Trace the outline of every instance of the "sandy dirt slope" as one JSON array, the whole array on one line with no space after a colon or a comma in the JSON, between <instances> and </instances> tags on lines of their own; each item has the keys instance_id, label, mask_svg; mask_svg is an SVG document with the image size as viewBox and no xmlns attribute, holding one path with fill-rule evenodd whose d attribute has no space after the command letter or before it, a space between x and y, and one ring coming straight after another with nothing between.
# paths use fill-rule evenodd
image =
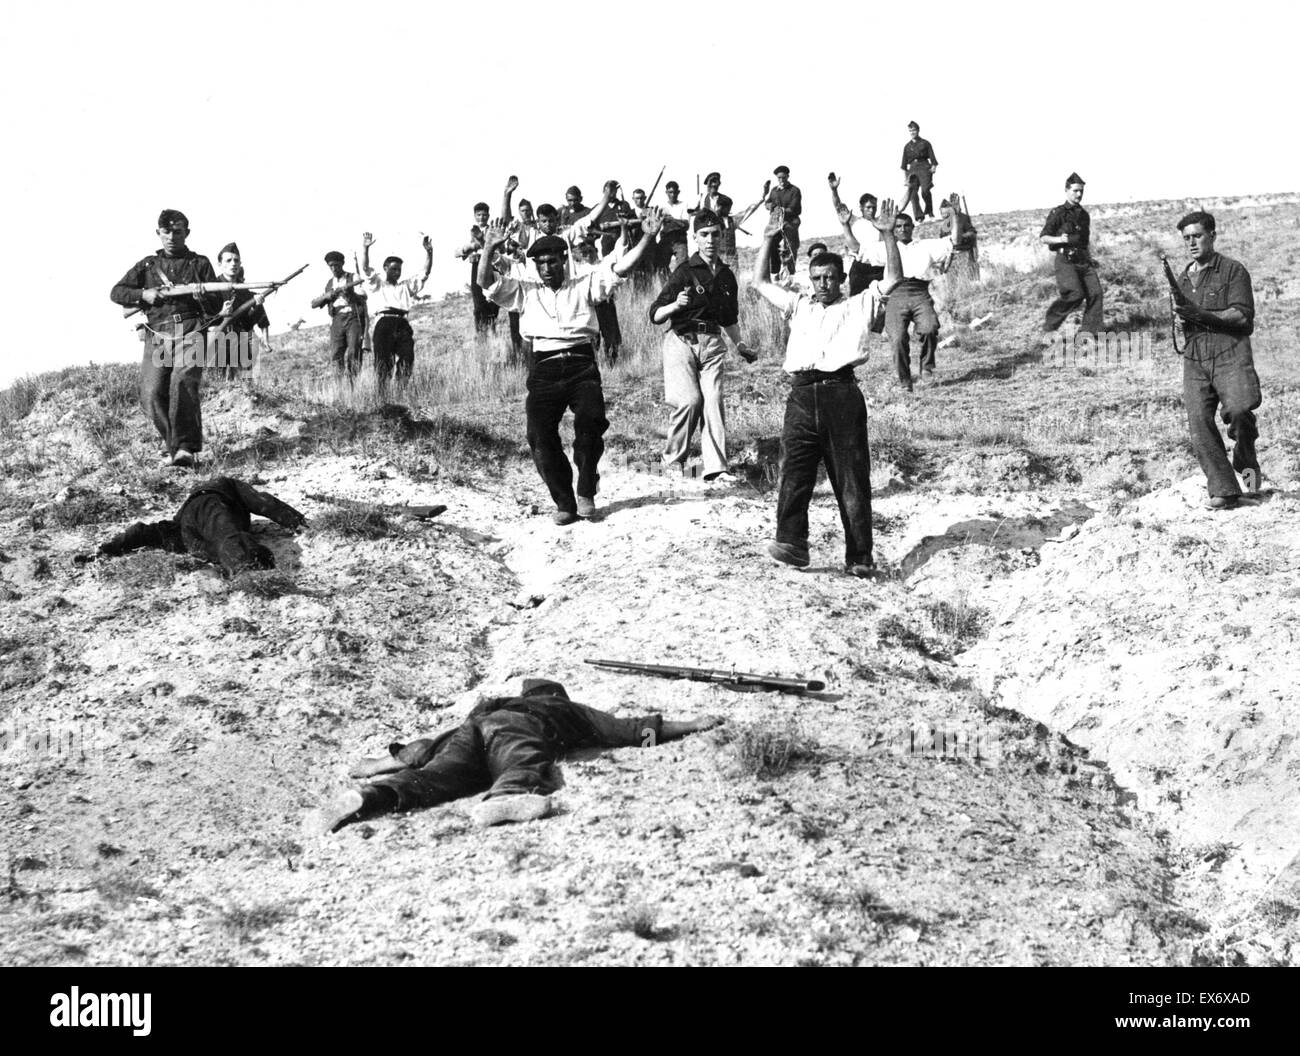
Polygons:
<instances>
[{"instance_id":1,"label":"sandy dirt slope","mask_svg":"<svg viewBox=\"0 0 1300 1056\"><path fill-rule=\"evenodd\" d=\"M530 465L511 462L502 476L441 484L436 465L414 477L371 453L295 455L303 423L274 420L228 389L221 408L244 441L273 429L287 441L255 479L313 517L328 508L307 494L389 503L447 503L447 514L376 540L264 531L296 589L276 598L230 589L213 569L173 555L141 554L79 568L70 561L106 530L38 527L11 508L0 538L6 599L0 608L6 728L10 730L0 808L7 882L0 918L6 963L1166 963L1213 958L1211 925L1177 901L1169 849L1097 763L1038 724L987 707L923 613L956 580L936 571L955 561L987 584L1036 563L1044 537L1091 513L1047 493L921 495L880 465L879 556L911 578L867 586L842 574L838 516L825 489L814 502L813 569L798 573L758 556L770 530L773 497L746 486L724 492L615 467L603 478L601 522L555 528ZM480 696L535 673L561 679L577 699L623 713L724 714L728 728L651 750L626 749L568 761L557 817L500 830L474 831L461 804L356 825L318 842L300 835L301 814L343 781L349 764L397 740L457 722ZM581 663L596 656L807 675L827 680L827 693L807 699L616 675ZM760 779L737 768L736 735L796 723L809 747L785 775ZM161 490L179 499L185 483L158 483L118 496L126 522ZM1007 519L1003 547L951 527ZM56 407L29 423L60 444ZM91 473L61 495L106 486ZM60 746L67 731L81 732L85 753Z\"/></svg>"}]
</instances>

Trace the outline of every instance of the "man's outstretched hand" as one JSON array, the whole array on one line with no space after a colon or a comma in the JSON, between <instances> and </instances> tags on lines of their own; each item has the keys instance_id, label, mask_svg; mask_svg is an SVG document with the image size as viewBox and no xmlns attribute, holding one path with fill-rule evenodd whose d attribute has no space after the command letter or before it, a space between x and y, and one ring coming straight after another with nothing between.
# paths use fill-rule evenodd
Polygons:
<instances>
[{"instance_id":1,"label":"man's outstretched hand","mask_svg":"<svg viewBox=\"0 0 1300 1056\"><path fill-rule=\"evenodd\" d=\"M784 208L780 206L776 206L771 209L769 218L763 232L763 236L764 240L770 239L781 233L784 227Z\"/></svg>"},{"instance_id":2,"label":"man's outstretched hand","mask_svg":"<svg viewBox=\"0 0 1300 1056\"><path fill-rule=\"evenodd\" d=\"M879 203L876 216L870 220L873 226L883 232L892 232L898 211L893 199L884 199Z\"/></svg>"}]
</instances>

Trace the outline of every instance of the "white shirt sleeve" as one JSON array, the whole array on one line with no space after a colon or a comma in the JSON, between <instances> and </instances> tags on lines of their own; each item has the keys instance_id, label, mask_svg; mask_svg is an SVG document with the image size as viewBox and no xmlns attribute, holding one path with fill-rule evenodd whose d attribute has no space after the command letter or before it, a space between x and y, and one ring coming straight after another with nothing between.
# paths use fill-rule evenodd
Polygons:
<instances>
[{"instance_id":1,"label":"white shirt sleeve","mask_svg":"<svg viewBox=\"0 0 1300 1056\"><path fill-rule=\"evenodd\" d=\"M750 287L780 311L785 319L789 319L793 314L801 298L799 293L784 288L771 282L767 282Z\"/></svg>"}]
</instances>

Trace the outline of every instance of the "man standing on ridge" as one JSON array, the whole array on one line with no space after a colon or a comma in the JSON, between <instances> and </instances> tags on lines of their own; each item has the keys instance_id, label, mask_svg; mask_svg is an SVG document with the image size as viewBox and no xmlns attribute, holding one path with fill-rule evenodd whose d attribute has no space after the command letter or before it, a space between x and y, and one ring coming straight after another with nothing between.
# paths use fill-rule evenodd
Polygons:
<instances>
[{"instance_id":1,"label":"man standing on ridge","mask_svg":"<svg viewBox=\"0 0 1300 1056\"><path fill-rule=\"evenodd\" d=\"M934 216L931 192L934 172L939 164L929 141L919 136L919 126L914 120L907 124L910 138L903 148L901 167L905 174L905 190L907 197L900 212L905 211L910 203L913 207L913 214L917 223ZM924 200L924 211L921 205Z\"/></svg>"}]
</instances>

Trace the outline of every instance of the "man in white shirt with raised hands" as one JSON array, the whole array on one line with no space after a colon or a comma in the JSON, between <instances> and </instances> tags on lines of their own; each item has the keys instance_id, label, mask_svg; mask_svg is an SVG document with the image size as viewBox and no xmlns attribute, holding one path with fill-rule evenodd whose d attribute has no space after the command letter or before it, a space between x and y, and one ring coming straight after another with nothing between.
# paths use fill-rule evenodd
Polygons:
<instances>
[{"instance_id":1,"label":"man in white shirt with raised hands","mask_svg":"<svg viewBox=\"0 0 1300 1056\"><path fill-rule=\"evenodd\" d=\"M914 225L911 217L900 211L897 216L893 232L897 241L902 268L902 279L890 293L885 318L885 327L891 342L899 386L910 392L914 389L911 371L909 325L913 326L920 345L919 370L924 377L932 376L935 370L939 328L939 320L930 292L930 282L945 270L950 260L957 235L956 226L947 237L912 241ZM885 263L885 248L882 242L866 248L866 262L879 266Z\"/></svg>"},{"instance_id":2,"label":"man in white shirt with raised hands","mask_svg":"<svg viewBox=\"0 0 1300 1056\"><path fill-rule=\"evenodd\" d=\"M388 256L383 262L383 276L370 266L370 247L376 242L373 234L366 232L362 236L362 251L360 267L367 278L368 306L375 320L373 335L373 354L378 385L383 389L394 372L399 383L409 379L413 371L414 355L414 335L407 316L432 271L432 242L429 236L423 236L422 243L426 256L424 272L421 277L403 280L401 276L403 261L399 256Z\"/></svg>"},{"instance_id":3,"label":"man in white shirt with raised hands","mask_svg":"<svg viewBox=\"0 0 1300 1056\"><path fill-rule=\"evenodd\" d=\"M493 264L494 251L507 239L507 225L499 219L488 226L479 265L479 282L488 298L508 310L519 311L522 335L532 339L533 355L527 382L526 416L528 442L537 468L555 503L554 522L564 526L596 515L595 496L599 485L598 461L604 449L603 435L609 426L594 346L599 330L595 307L599 301L607 299L652 243L663 222L663 212L652 207L642 221L645 237L625 255L590 267L570 264L567 240L554 234L537 239L528 250L529 265L513 267L508 274L498 277ZM559 438L559 424L568 408L574 413L574 458L571 466ZM575 496L573 468L578 470Z\"/></svg>"},{"instance_id":4,"label":"man in white shirt with raised hands","mask_svg":"<svg viewBox=\"0 0 1300 1056\"><path fill-rule=\"evenodd\" d=\"M791 325L784 366L791 382L782 431L776 537L767 550L775 561L801 568L810 564L808 510L816 482L818 464L823 461L838 504L846 539L845 560L848 573L865 578L876 576L872 550L870 474L866 406L853 369L867 359L858 346L883 309L884 299L903 273L894 231L895 205L886 199L872 223L881 232L885 255L885 278L854 297L845 297L841 289L846 277L842 257L829 252L818 255L810 264L811 295L784 289L772 282L767 263L782 234L784 223L781 207L773 208L751 279L752 288L782 312Z\"/></svg>"}]
</instances>

